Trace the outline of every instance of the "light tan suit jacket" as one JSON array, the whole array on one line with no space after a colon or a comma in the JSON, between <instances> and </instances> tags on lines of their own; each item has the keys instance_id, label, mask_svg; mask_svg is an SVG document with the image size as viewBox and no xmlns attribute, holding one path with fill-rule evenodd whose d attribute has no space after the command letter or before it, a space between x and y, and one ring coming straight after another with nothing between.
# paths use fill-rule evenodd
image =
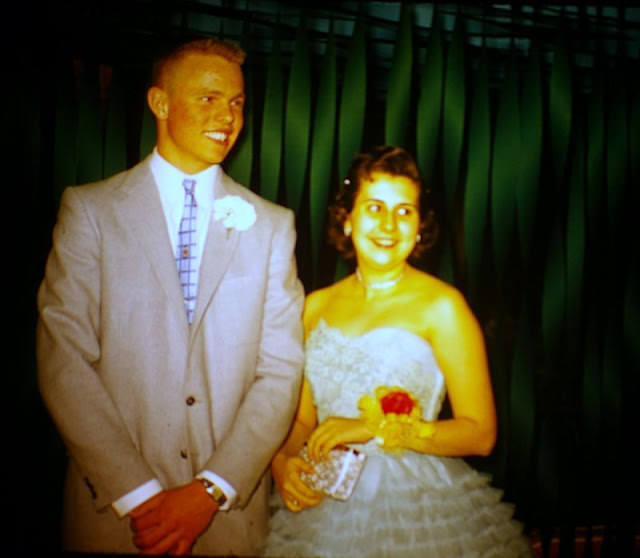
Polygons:
<instances>
[{"instance_id":1,"label":"light tan suit jacket","mask_svg":"<svg viewBox=\"0 0 640 558\"><path fill-rule=\"evenodd\" d=\"M211 470L231 483L240 497L231 512L219 512L193 549L195 554L255 554L266 529L268 486L266 471L271 458L286 435L296 407L303 358L301 320L303 292L298 280L293 255L295 239L292 212L265 201L224 175L215 198L236 194L255 206L257 222L248 231L226 230L221 221L211 220L202 260L196 309L192 326L187 323L182 291L157 189L147 159L135 167L100 183L65 189L45 276L38 295L40 316L37 331L38 376L41 393L71 456L65 492L64 541L68 550L135 553L128 521L118 519L109 504L155 476L166 489L190 482L201 469Z\"/></svg>"}]
</instances>

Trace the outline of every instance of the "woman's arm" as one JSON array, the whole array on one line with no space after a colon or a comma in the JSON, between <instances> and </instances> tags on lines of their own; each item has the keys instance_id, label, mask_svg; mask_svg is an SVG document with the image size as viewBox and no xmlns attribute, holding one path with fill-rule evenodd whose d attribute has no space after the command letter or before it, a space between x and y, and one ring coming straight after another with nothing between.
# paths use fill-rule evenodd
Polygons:
<instances>
[{"instance_id":1,"label":"woman's arm","mask_svg":"<svg viewBox=\"0 0 640 558\"><path fill-rule=\"evenodd\" d=\"M298 455L309 435L316 426L316 413L311 390L308 380L304 379L297 411L293 425L285 441L276 454L272 462L272 468L275 463L292 456Z\"/></svg>"},{"instance_id":2,"label":"woman's arm","mask_svg":"<svg viewBox=\"0 0 640 558\"><path fill-rule=\"evenodd\" d=\"M424 453L447 456L488 455L493 448L496 438L496 421L494 401L483 335L479 325L461 294L454 289L446 288L430 309L429 323L434 324L428 334L437 361L444 376L454 418L432 422L435 431L427 438L409 437L405 447Z\"/></svg>"},{"instance_id":3,"label":"woman's arm","mask_svg":"<svg viewBox=\"0 0 640 558\"><path fill-rule=\"evenodd\" d=\"M294 422L286 440L274 457L271 465L272 475L283 500L288 509L292 511L300 511L305 508L319 504L324 499L323 495L309 488L300 478L301 472L313 473L313 467L299 457L299 453L308 437L316 425L316 412L310 386L306 378L303 383L299 404Z\"/></svg>"}]
</instances>

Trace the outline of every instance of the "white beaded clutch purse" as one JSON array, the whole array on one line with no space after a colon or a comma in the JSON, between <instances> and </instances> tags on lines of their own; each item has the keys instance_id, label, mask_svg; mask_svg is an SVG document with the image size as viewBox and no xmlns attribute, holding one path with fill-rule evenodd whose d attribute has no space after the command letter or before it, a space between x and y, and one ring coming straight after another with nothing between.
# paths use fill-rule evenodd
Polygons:
<instances>
[{"instance_id":1,"label":"white beaded clutch purse","mask_svg":"<svg viewBox=\"0 0 640 558\"><path fill-rule=\"evenodd\" d=\"M366 455L352 448L340 446L330 450L328 459L318 462L314 461L307 455L306 443L299 455L316 469L313 474L301 473L301 479L310 487L335 499L344 501L349 498L355 487L365 463Z\"/></svg>"}]
</instances>

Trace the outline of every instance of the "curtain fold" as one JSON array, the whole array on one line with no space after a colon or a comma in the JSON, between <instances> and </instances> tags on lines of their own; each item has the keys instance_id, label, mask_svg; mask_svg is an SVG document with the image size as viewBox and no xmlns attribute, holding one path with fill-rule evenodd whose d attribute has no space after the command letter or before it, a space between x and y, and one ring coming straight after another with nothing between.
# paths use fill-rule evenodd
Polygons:
<instances>
[{"instance_id":1,"label":"curtain fold","mask_svg":"<svg viewBox=\"0 0 640 558\"><path fill-rule=\"evenodd\" d=\"M309 153L311 118L311 87L310 58L308 38L305 20L301 20L294 48L290 71L285 111L284 152L284 173L286 189L286 204L298 214L303 193L307 168Z\"/></svg>"},{"instance_id":2,"label":"curtain fold","mask_svg":"<svg viewBox=\"0 0 640 558\"><path fill-rule=\"evenodd\" d=\"M63 189L67 186L77 184L77 128L78 124L77 109L75 101L77 93L74 83L74 77L71 64L59 68L57 73L56 96L53 148L53 200L57 208Z\"/></svg>"},{"instance_id":3,"label":"curtain fold","mask_svg":"<svg viewBox=\"0 0 640 558\"><path fill-rule=\"evenodd\" d=\"M276 38L273 44L273 48L267 62L267 71L260 139L260 182L258 192L267 199L274 202L278 200L283 146L283 126L284 104L283 93L284 89L283 80L283 65L280 45L280 41Z\"/></svg>"},{"instance_id":4,"label":"curtain fold","mask_svg":"<svg viewBox=\"0 0 640 558\"><path fill-rule=\"evenodd\" d=\"M515 52L512 52L504 83L500 93L499 105L497 110L494 141L493 146L491 192L491 224L493 253L498 281L503 279L507 268L510 245L516 223L516 192L519 188L522 154L520 138L519 73Z\"/></svg>"},{"instance_id":5,"label":"curtain fold","mask_svg":"<svg viewBox=\"0 0 640 558\"><path fill-rule=\"evenodd\" d=\"M110 67L103 66L99 69L104 80L104 97L106 104L106 125L104 145L103 177L107 177L123 170L127 167L126 124L126 118L125 95L123 79L116 71L115 75Z\"/></svg>"},{"instance_id":6,"label":"curtain fold","mask_svg":"<svg viewBox=\"0 0 640 558\"><path fill-rule=\"evenodd\" d=\"M444 75L444 59L442 35L441 29L434 12L432 31L426 44L425 62L420 66L419 71L420 76L416 123L416 159L424 179L428 188L434 188L435 167L439 149L440 132L441 128Z\"/></svg>"},{"instance_id":7,"label":"curtain fold","mask_svg":"<svg viewBox=\"0 0 640 558\"><path fill-rule=\"evenodd\" d=\"M466 181L464 196L464 242L467 268L467 285L473 301L479 295L478 290L480 280L482 260L488 224L491 162L491 125L489 83L486 49L483 48L478 67L474 73L472 103L470 111L468 158Z\"/></svg>"},{"instance_id":8,"label":"curtain fold","mask_svg":"<svg viewBox=\"0 0 640 558\"><path fill-rule=\"evenodd\" d=\"M366 26L360 18L355 24L355 29L349 45L341 87L338 122L338 171L341 178L346 177L351 160L355 154L361 150L365 123L367 90Z\"/></svg>"},{"instance_id":9,"label":"curtain fold","mask_svg":"<svg viewBox=\"0 0 640 558\"><path fill-rule=\"evenodd\" d=\"M404 4L401 9L400 19L398 25L394 53L389 76L385 121L385 144L407 147L407 130L409 122L410 108L412 93L413 43L413 28L412 5Z\"/></svg>"},{"instance_id":10,"label":"curtain fold","mask_svg":"<svg viewBox=\"0 0 640 558\"><path fill-rule=\"evenodd\" d=\"M523 264L527 270L531 271L534 264L534 240L539 194L543 147L543 101L540 53L537 46L533 44L524 74L520 95L520 133L521 139L519 165L520 171L516 187L517 223L520 247Z\"/></svg>"},{"instance_id":11,"label":"curtain fold","mask_svg":"<svg viewBox=\"0 0 640 558\"><path fill-rule=\"evenodd\" d=\"M337 64L335 43L333 33L331 32L323 59L323 65L319 82L313 131L310 161L310 218L312 257L314 277L319 276L320 256L320 250L325 240L324 229L330 192L334 177L333 173L336 139L337 91Z\"/></svg>"}]
</instances>

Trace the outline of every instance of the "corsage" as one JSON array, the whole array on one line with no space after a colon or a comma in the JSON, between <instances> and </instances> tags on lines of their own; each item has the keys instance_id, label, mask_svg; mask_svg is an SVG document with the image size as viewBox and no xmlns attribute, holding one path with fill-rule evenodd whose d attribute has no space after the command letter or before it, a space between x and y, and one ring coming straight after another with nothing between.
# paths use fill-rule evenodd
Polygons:
<instances>
[{"instance_id":1,"label":"corsage","mask_svg":"<svg viewBox=\"0 0 640 558\"><path fill-rule=\"evenodd\" d=\"M399 387L390 388L386 386L379 386L375 391L375 396L367 395L360 397L357 407L362 411L361 417L366 420L374 432L374 438L380 446L386 449L396 449L401 447L401 442L409 436L425 439L432 437L435 432L434 424L422 421L419 401L409 392Z\"/></svg>"}]
</instances>

